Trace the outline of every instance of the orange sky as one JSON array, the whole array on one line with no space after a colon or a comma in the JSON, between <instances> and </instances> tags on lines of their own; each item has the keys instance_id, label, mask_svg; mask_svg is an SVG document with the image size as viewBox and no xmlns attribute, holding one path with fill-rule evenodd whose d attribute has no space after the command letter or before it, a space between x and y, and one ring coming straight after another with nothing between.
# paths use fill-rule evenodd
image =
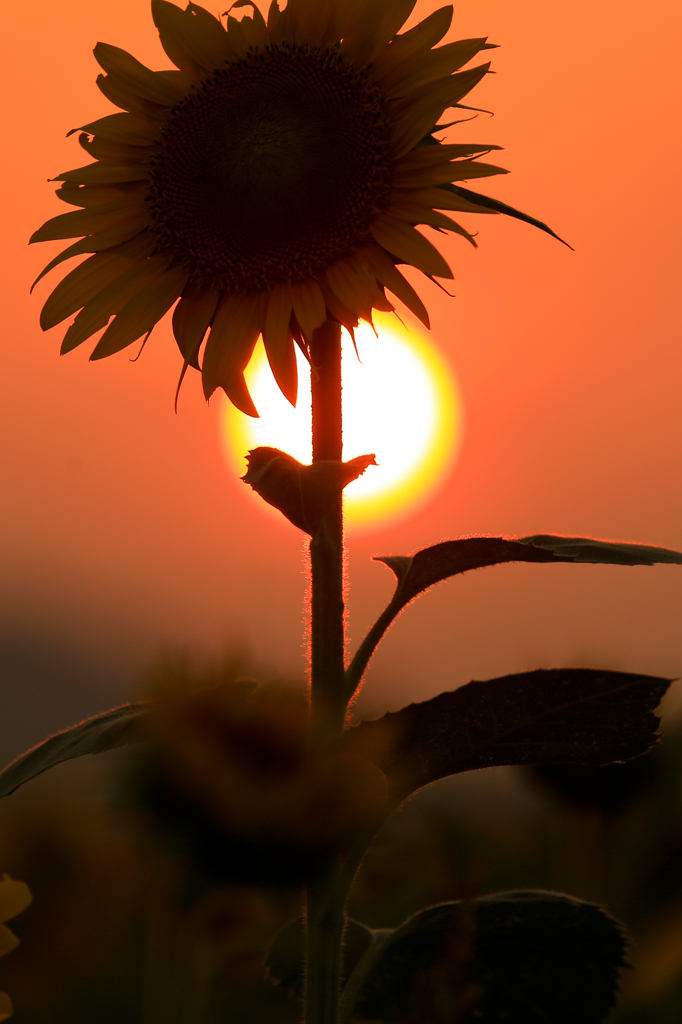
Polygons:
<instances>
[{"instance_id":1,"label":"orange sky","mask_svg":"<svg viewBox=\"0 0 682 1024\"><path fill-rule=\"evenodd\" d=\"M442 539L470 533L519 534L550 532L628 539L682 549L682 465L680 229L680 85L678 51L682 13L678 0L557 0L478 0L458 4L450 38L487 34L502 47L471 102L496 112L462 128L459 138L501 144L509 177L489 179L483 189L547 221L576 248L574 253L527 226L499 218L480 218L478 252L456 238L443 244L454 270L457 298L449 299L427 283L421 286L433 317L433 334L460 381L466 420L461 456L445 486L428 506L390 529L350 539L350 633L355 644L390 594L390 573L369 561L370 554L405 554ZM61 328L42 336L37 318L48 284L30 299L29 284L60 244L26 247L28 235L48 217L64 211L45 179L83 161L67 131L112 109L96 90L93 45L100 40L123 46L154 67L166 67L145 0L55 0L50 5L12 4L5 8L3 212L2 388L2 660L6 670L1 761L52 730L134 694L141 672L163 649L182 647L209 656L235 645L248 645L259 663L299 675L303 672L301 535L286 523L256 516L242 484L226 471L217 430L219 403L205 406L196 374L187 382L176 417L172 399L181 361L165 324L155 332L142 358L132 366L127 353L90 365L87 345L64 359L58 356ZM446 583L408 611L390 633L371 669L364 707L395 707L467 681L540 666L584 664L676 675L682 674L682 573L673 566L648 568L505 566ZM429 0L417 6L417 19L438 6Z\"/></svg>"}]
</instances>

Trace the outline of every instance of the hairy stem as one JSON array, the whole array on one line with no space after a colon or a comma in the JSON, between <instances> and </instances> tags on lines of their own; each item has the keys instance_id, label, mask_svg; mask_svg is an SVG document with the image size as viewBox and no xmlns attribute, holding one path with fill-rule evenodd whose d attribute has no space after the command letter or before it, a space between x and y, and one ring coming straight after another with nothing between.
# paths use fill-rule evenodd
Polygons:
<instances>
[{"instance_id":1,"label":"hairy stem","mask_svg":"<svg viewBox=\"0 0 682 1024\"><path fill-rule=\"evenodd\" d=\"M309 886L306 895L305 1002L305 1024L337 1024L338 1020L341 986L342 946L345 922L344 899L338 899L333 880L328 879L323 883L314 883Z\"/></svg>"},{"instance_id":2,"label":"hairy stem","mask_svg":"<svg viewBox=\"0 0 682 1024\"><path fill-rule=\"evenodd\" d=\"M342 499L341 494L310 543L311 575L311 645L310 658L312 737L317 746L330 751L343 731L347 703L345 676L345 634L343 588L344 565ZM332 857L322 878L309 885L306 894L306 915L305 1024L338 1024L345 895L339 894L340 857ZM315 333L311 345L313 463L342 460L341 351L340 325L327 320Z\"/></svg>"},{"instance_id":3,"label":"hairy stem","mask_svg":"<svg viewBox=\"0 0 682 1024\"><path fill-rule=\"evenodd\" d=\"M343 540L342 498L341 494L310 544L312 590L311 603L311 700L314 731L320 739L331 739L339 735L343 728L347 701L344 673L345 634L344 625L343 576L344 561ZM313 462L342 460L341 355L340 325L327 320L314 334L311 350Z\"/></svg>"},{"instance_id":4,"label":"hairy stem","mask_svg":"<svg viewBox=\"0 0 682 1024\"><path fill-rule=\"evenodd\" d=\"M366 635L349 665L346 671L346 698L349 702L361 683L364 672L375 650L386 631L400 611L402 607L392 600Z\"/></svg>"}]
</instances>

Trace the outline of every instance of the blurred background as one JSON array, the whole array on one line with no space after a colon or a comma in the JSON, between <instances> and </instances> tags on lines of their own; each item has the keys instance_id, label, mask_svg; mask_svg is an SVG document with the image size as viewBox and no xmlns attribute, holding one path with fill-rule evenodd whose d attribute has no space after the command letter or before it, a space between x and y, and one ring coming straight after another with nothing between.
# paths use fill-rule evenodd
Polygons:
<instances>
[{"instance_id":1,"label":"blurred background","mask_svg":"<svg viewBox=\"0 0 682 1024\"><path fill-rule=\"evenodd\" d=\"M204 829L204 804L165 802L163 827L159 828L158 806L141 797L134 749L77 760L53 769L4 801L0 816L0 856L4 870L29 882L34 903L9 923L22 944L1 962L0 985L14 999L16 1024L154 1024L173 1020L197 1024L300 1024L300 1011L293 990L301 963L289 930L276 940L290 972L283 977L265 954L276 933L299 917L303 907L296 883L282 875L265 889L222 871L220 865L234 860L235 847L216 842L215 826ZM514 889L546 889L603 905L627 927L628 943L619 996L608 1024L678 1024L682 1006L682 722L668 719L662 745L635 761L606 767L560 766L491 769L448 779L422 790L391 818L372 843L354 884L349 904L350 917L372 928L394 928L428 905ZM218 996L220 1009L214 1014L170 1015L176 990L192 993L198 987ZM261 851L280 866L278 843ZM476 1018L451 1017L447 1024L468 1024Z\"/></svg>"},{"instance_id":2,"label":"blurred background","mask_svg":"<svg viewBox=\"0 0 682 1024\"><path fill-rule=\"evenodd\" d=\"M493 112L460 129L461 136L503 145L498 161L512 172L479 188L546 221L575 248L574 252L525 225L502 218L469 218L480 247L476 252L457 238L441 243L455 273L454 298L418 281L432 316L432 335L458 382L465 418L459 458L436 496L401 520L349 533L349 634L353 648L391 595L392 576L373 554L406 554L441 540L474 533L524 535L541 532L586 535L682 548L679 241L682 216L678 183L680 86L677 51L682 12L672 0L543 3L539 0L480 0L458 4L449 39L485 35L502 48L492 52L493 68L470 101ZM89 345L60 359L61 327L43 336L37 318L50 282L28 287L60 244L26 247L31 231L62 209L45 180L82 161L70 129L111 111L95 85L94 45L99 39L123 47L154 68L167 67L145 0L57 0L48 6L10 5L4 12L4 234L1 313L4 368L2 379L0 652L3 704L0 729L2 764L57 729L140 694L149 671L165 651L184 650L200 661L246 651L255 671L303 679L305 573L301 535L293 528L259 512L222 452L220 401L203 402L198 377L186 381L176 416L172 400L182 362L164 322L133 366L129 350L100 363L88 364ZM682 579L678 567L508 566L484 570L440 586L403 614L372 663L357 714L369 716L465 683L542 666L585 665L677 677L682 669ZM52 973L40 985L46 992L71 969L54 951L87 934L104 962L102 935L127 934L126 898L136 907L140 871L123 837L104 823L108 756L61 769L5 803L0 867L51 893ZM452 843L460 828L487 852L476 886L548 884L544 832L583 819L534 779L498 770L426 793L403 842ZM682 942L679 915L665 934L673 968L653 997L671 989ZM20 953L3 962L3 975L26 970L26 991L36 984ZM627 827L646 830L653 805L641 800ZM680 693L674 687L665 712L673 730ZM414 23L439 5L423 0L411 19ZM29 1020L59 1020L54 1006ZM672 876L680 875L679 855L672 853ZM50 828L36 808L50 806ZM440 869L425 871L427 889Z\"/></svg>"}]
</instances>

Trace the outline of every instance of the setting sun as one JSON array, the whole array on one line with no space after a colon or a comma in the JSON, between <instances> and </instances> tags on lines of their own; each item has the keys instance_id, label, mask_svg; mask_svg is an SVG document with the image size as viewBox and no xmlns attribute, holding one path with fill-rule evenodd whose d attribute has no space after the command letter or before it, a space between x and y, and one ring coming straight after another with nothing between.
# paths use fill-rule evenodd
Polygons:
<instances>
[{"instance_id":1,"label":"setting sun","mask_svg":"<svg viewBox=\"0 0 682 1024\"><path fill-rule=\"evenodd\" d=\"M345 509L348 524L369 527L407 513L425 500L442 480L456 454L461 434L461 404L449 367L422 331L402 326L393 315L377 313L375 317L378 338L367 323L356 329L357 357L349 334L343 334L344 459L375 452L378 466L369 468L365 474L345 489ZM297 408L293 408L281 394L273 378L260 342L245 376L261 418L249 418L227 402L221 417L221 429L227 456L243 473L245 452L257 446L279 447L304 463L311 462L310 391L307 365L299 352L299 389Z\"/></svg>"}]
</instances>

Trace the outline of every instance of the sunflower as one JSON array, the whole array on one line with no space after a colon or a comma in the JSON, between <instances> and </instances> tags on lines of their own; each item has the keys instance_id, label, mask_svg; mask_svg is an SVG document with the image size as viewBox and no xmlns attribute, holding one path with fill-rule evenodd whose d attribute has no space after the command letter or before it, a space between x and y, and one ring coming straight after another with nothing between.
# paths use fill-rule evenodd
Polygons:
<instances>
[{"instance_id":1,"label":"sunflower","mask_svg":"<svg viewBox=\"0 0 682 1024\"><path fill-rule=\"evenodd\" d=\"M394 310L388 291L429 327L428 311L397 265L408 264L432 279L453 277L446 260L418 227L454 232L475 244L472 235L446 213L517 212L453 183L507 172L479 158L498 146L442 141L441 116L456 107L489 71L489 62L460 70L490 45L483 37L437 45L451 26L452 6L443 7L406 32L399 33L416 0L290 0L282 11L273 0L266 17L246 0L232 6L253 8L239 20L227 13L226 25L193 2L184 10L164 0L152 0L152 14L163 48L177 69L153 72L121 48L99 42L93 53L105 73L96 80L102 93L122 110L80 127L79 143L94 162L59 175L58 198L80 209L52 218L31 237L32 242L83 236L49 263L41 276L69 257L91 254L53 290L42 309L41 326L45 331L77 313L62 342L64 354L104 329L90 358L104 358L145 337L173 305L173 331L185 365L201 369L206 398L220 387L245 414L258 415L244 381L244 371L261 334L273 375L285 396L295 404L297 387L295 344L307 354L313 332L330 318L352 331L361 318L371 323L373 310Z\"/></svg>"}]
</instances>

